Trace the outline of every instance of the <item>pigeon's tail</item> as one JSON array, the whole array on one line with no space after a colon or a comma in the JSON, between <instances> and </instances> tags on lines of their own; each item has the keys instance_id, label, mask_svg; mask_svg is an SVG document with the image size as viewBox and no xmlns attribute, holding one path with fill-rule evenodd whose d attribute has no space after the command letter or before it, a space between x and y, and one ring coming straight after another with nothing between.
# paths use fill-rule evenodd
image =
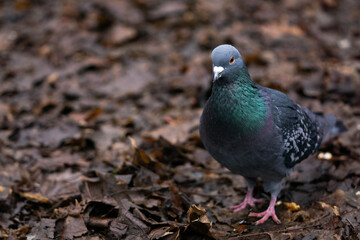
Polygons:
<instances>
[{"instance_id":1,"label":"pigeon's tail","mask_svg":"<svg viewBox=\"0 0 360 240\"><path fill-rule=\"evenodd\" d=\"M325 115L320 114L316 114L316 117L320 126L320 130L322 134L322 142L326 141L327 137L330 135L337 135L342 132L345 132L347 129L343 123L340 120L336 119L334 115L330 114L323 116Z\"/></svg>"},{"instance_id":2,"label":"pigeon's tail","mask_svg":"<svg viewBox=\"0 0 360 240\"><path fill-rule=\"evenodd\" d=\"M347 131L347 129L345 125L344 126L343 122L337 119L336 120L335 124L331 130L330 134L333 135L337 135L343 132Z\"/></svg>"}]
</instances>

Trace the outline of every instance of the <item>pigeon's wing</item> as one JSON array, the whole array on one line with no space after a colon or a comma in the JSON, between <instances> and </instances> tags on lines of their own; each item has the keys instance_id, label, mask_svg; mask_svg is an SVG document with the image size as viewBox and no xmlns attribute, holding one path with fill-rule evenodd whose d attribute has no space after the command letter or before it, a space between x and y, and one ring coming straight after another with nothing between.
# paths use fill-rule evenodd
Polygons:
<instances>
[{"instance_id":1,"label":"pigeon's wing","mask_svg":"<svg viewBox=\"0 0 360 240\"><path fill-rule=\"evenodd\" d=\"M266 88L266 91L272 105L274 120L275 124L279 130L283 140L283 152L282 154L284 158L286 167L291 168L296 164L307 158L309 156L317 151L323 138L319 132L319 124L315 116L307 109L302 107L294 102L283 93L272 89Z\"/></svg>"}]
</instances>

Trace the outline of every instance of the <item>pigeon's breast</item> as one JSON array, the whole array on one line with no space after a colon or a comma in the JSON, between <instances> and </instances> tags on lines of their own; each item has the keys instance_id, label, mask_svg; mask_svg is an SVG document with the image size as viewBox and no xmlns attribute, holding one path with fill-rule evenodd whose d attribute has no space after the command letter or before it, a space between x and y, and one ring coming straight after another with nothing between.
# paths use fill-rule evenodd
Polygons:
<instances>
[{"instance_id":1,"label":"pigeon's breast","mask_svg":"<svg viewBox=\"0 0 360 240\"><path fill-rule=\"evenodd\" d=\"M275 172L283 166L277 166L282 164L282 156L279 155L281 146L281 140L276 132L273 125L271 116L267 118L265 124L255 132L250 135L244 135L241 129L242 125L242 121L230 121L214 111L211 106L206 106L201 117L200 124L200 135L204 145L213 158L233 172L240 174L246 177L261 177L266 170L274 169Z\"/></svg>"}]
</instances>

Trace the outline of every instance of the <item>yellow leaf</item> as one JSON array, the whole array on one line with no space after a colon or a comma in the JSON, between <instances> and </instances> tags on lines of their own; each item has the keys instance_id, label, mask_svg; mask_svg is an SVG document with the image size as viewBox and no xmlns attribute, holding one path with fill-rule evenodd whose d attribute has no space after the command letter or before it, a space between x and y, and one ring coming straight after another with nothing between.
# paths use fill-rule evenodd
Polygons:
<instances>
[{"instance_id":1,"label":"yellow leaf","mask_svg":"<svg viewBox=\"0 0 360 240\"><path fill-rule=\"evenodd\" d=\"M293 202L283 202L283 203L289 210L294 211L298 211L300 210L300 206Z\"/></svg>"},{"instance_id":2,"label":"yellow leaf","mask_svg":"<svg viewBox=\"0 0 360 240\"><path fill-rule=\"evenodd\" d=\"M31 201L35 201L41 203L48 204L52 204L53 202L46 197L45 197L38 193L34 193L24 192L25 193L20 193L21 196Z\"/></svg>"},{"instance_id":3,"label":"yellow leaf","mask_svg":"<svg viewBox=\"0 0 360 240\"><path fill-rule=\"evenodd\" d=\"M319 201L320 204L322 208L333 212L335 216L340 216L340 212L338 207L337 206L333 206L324 202Z\"/></svg>"},{"instance_id":4,"label":"yellow leaf","mask_svg":"<svg viewBox=\"0 0 360 240\"><path fill-rule=\"evenodd\" d=\"M320 160L324 160L331 161L333 157L331 153L329 152L327 152L323 153L325 152L320 152L318 155L318 159Z\"/></svg>"}]
</instances>

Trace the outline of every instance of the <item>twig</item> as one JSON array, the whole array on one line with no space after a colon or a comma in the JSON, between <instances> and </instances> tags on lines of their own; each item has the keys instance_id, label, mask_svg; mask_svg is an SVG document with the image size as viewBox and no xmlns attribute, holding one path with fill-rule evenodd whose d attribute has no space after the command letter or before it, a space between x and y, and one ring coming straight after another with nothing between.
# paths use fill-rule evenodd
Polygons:
<instances>
[{"instance_id":1,"label":"twig","mask_svg":"<svg viewBox=\"0 0 360 240\"><path fill-rule=\"evenodd\" d=\"M344 219L351 225L352 229L356 229L355 228L352 222L347 218Z\"/></svg>"},{"instance_id":2,"label":"twig","mask_svg":"<svg viewBox=\"0 0 360 240\"><path fill-rule=\"evenodd\" d=\"M252 233L248 234L240 235L242 233L238 233L237 235L230 238L229 239L229 240L234 239L239 239L247 237L259 236L260 235L268 235L271 239L271 234L278 233L284 233L288 232L301 230L304 229L317 227L321 225L322 224L313 224L315 225L306 226L291 228L280 230L272 231L257 233Z\"/></svg>"}]
</instances>

